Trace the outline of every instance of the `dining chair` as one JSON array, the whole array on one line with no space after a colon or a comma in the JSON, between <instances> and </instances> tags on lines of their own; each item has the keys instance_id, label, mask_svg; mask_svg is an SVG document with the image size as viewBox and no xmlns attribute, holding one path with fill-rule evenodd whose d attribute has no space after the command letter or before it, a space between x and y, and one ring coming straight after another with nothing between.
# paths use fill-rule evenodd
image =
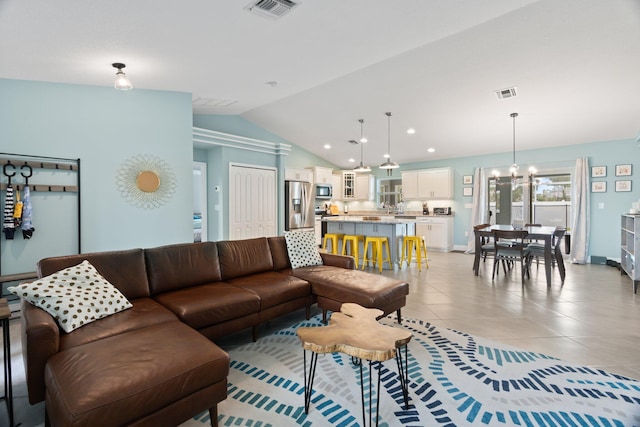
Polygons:
<instances>
[{"instance_id":1,"label":"dining chair","mask_svg":"<svg viewBox=\"0 0 640 427\"><path fill-rule=\"evenodd\" d=\"M516 260L520 262L522 283L524 284L525 274L529 277L529 260L530 252L528 248L524 243L524 240L528 234L528 230L493 230L494 248L495 253L492 280L495 278L496 271L499 267L501 261L506 275L506 264L511 263L515 265ZM515 243L511 245L506 245L499 243L502 241L511 241Z\"/></svg>"},{"instance_id":2,"label":"dining chair","mask_svg":"<svg viewBox=\"0 0 640 427\"><path fill-rule=\"evenodd\" d=\"M486 262L487 253L492 255L495 253L495 249L494 244L488 236L480 236L481 242L481 257L483 258L483 262ZM489 227L491 224L487 223L485 224L481 224L473 226L474 232L475 234L479 230Z\"/></svg>"},{"instance_id":3,"label":"dining chair","mask_svg":"<svg viewBox=\"0 0 640 427\"><path fill-rule=\"evenodd\" d=\"M556 260L558 256L562 257L560 245L564 236L566 232L566 228L562 226L558 226L554 231L551 242L552 266L555 267L556 265ZM530 251L530 264L535 256L536 261L536 265L539 266L541 256L544 261L545 249L545 242L532 242L527 245Z\"/></svg>"}]
</instances>

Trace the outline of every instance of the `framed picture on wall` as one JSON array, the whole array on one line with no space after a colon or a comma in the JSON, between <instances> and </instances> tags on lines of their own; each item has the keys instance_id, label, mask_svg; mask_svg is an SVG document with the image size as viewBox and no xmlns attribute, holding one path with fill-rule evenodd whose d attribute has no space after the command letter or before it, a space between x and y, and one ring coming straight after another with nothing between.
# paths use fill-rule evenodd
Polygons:
<instances>
[{"instance_id":1,"label":"framed picture on wall","mask_svg":"<svg viewBox=\"0 0 640 427\"><path fill-rule=\"evenodd\" d=\"M606 166L593 166L591 169L591 177L606 177Z\"/></svg>"},{"instance_id":2,"label":"framed picture on wall","mask_svg":"<svg viewBox=\"0 0 640 427\"><path fill-rule=\"evenodd\" d=\"M606 181L595 181L597 182L592 182L592 189L591 191L595 193L598 192L606 192Z\"/></svg>"},{"instance_id":3,"label":"framed picture on wall","mask_svg":"<svg viewBox=\"0 0 640 427\"><path fill-rule=\"evenodd\" d=\"M463 187L463 196L472 196L473 194L473 187Z\"/></svg>"},{"instance_id":4,"label":"framed picture on wall","mask_svg":"<svg viewBox=\"0 0 640 427\"><path fill-rule=\"evenodd\" d=\"M468 185L473 184L473 176L471 175L466 175L464 176L463 177L463 184Z\"/></svg>"},{"instance_id":5,"label":"framed picture on wall","mask_svg":"<svg viewBox=\"0 0 640 427\"><path fill-rule=\"evenodd\" d=\"M622 165L616 165L616 173L615 171L616 176L631 176L632 174L632 165L630 164L624 164Z\"/></svg>"},{"instance_id":6,"label":"framed picture on wall","mask_svg":"<svg viewBox=\"0 0 640 427\"><path fill-rule=\"evenodd\" d=\"M630 192L631 190L631 180L617 180L615 183L615 191L618 192Z\"/></svg>"}]
</instances>

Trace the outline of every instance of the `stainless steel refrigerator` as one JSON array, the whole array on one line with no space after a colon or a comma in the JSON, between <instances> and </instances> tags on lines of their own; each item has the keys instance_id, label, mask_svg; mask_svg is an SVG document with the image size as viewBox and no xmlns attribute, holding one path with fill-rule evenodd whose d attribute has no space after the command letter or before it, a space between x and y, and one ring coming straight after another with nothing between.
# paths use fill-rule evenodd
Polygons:
<instances>
[{"instance_id":1,"label":"stainless steel refrigerator","mask_svg":"<svg viewBox=\"0 0 640 427\"><path fill-rule=\"evenodd\" d=\"M314 227L315 215L313 201L313 193L312 184L308 182L294 181L285 181L285 230L298 230L313 231Z\"/></svg>"}]
</instances>

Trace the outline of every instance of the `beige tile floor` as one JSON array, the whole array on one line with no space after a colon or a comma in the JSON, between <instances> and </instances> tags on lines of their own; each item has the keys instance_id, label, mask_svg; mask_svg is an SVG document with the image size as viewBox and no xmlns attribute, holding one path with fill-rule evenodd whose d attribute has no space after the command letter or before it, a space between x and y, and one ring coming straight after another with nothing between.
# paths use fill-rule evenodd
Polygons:
<instances>
[{"instance_id":1,"label":"beige tile floor","mask_svg":"<svg viewBox=\"0 0 640 427\"><path fill-rule=\"evenodd\" d=\"M555 268L551 288L546 288L544 266L533 267L531 278L522 286L518 268L506 276L501 272L495 281L491 280L492 259L481 265L479 276L475 277L472 270L473 256L457 252L445 253L429 252L430 267L419 272L416 264L396 270L384 270L382 274L406 280L410 285L410 293L403 315L428 321L437 325L455 329L527 350L539 352L577 363L640 379L640 293L634 296L630 279L615 268L601 265L577 265L566 263L567 273L565 283L561 284L559 274ZM16 409L16 420L24 427L42 426L44 418L44 403L31 406L27 403L22 364L19 319L11 320L12 359L14 368L14 398ZM261 326L260 335L304 319L304 309ZM250 331L243 331L218 343L223 347L250 340ZM0 426L7 419L4 405L0 403ZM319 314L319 309L315 306L311 314ZM368 268L365 270L378 274L377 269Z\"/></svg>"},{"instance_id":2,"label":"beige tile floor","mask_svg":"<svg viewBox=\"0 0 640 427\"><path fill-rule=\"evenodd\" d=\"M505 275L501 272L493 282L491 276L492 260L481 263L479 276L474 276L472 269L473 255L455 252L449 253L429 252L430 268L419 273L416 264L396 271L385 270L382 274L405 279L410 285L410 294L403 314L524 349L539 352L577 363L640 379L640 293L634 296L631 280L616 268L604 265L581 265L566 263L567 275L563 285L555 267L551 286L547 288L543 264L532 267L531 278L521 285L519 267Z\"/></svg>"}]
</instances>

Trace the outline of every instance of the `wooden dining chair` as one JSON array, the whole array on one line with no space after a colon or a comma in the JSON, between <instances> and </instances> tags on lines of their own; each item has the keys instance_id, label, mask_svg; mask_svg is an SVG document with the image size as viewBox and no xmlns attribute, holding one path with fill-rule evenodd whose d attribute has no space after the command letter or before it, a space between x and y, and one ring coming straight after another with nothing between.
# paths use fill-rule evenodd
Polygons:
<instances>
[{"instance_id":1,"label":"wooden dining chair","mask_svg":"<svg viewBox=\"0 0 640 427\"><path fill-rule=\"evenodd\" d=\"M483 262L486 262L487 253L492 255L492 257L495 252L494 244L491 237L486 236L481 236L481 257L483 258ZM480 230L488 227L492 224L487 223L485 224L481 224L473 226L474 232L475 234L477 230Z\"/></svg>"},{"instance_id":2,"label":"wooden dining chair","mask_svg":"<svg viewBox=\"0 0 640 427\"><path fill-rule=\"evenodd\" d=\"M564 236L566 232L566 228L562 226L558 226L554 231L551 242L552 266L555 267L558 256L562 257L560 245ZM541 256L544 261L545 247L545 242L532 242L527 245L530 251L530 264L535 257L536 261L536 265L539 266Z\"/></svg>"},{"instance_id":3,"label":"wooden dining chair","mask_svg":"<svg viewBox=\"0 0 640 427\"><path fill-rule=\"evenodd\" d=\"M529 278L529 260L530 252L528 248L524 243L524 240L528 234L528 230L493 230L494 248L494 262L492 280L494 280L498 267L501 261L506 275L506 264L514 264L519 261L521 269L521 280L524 285L525 274ZM515 243L511 245L501 244L500 241L511 241Z\"/></svg>"}]
</instances>

